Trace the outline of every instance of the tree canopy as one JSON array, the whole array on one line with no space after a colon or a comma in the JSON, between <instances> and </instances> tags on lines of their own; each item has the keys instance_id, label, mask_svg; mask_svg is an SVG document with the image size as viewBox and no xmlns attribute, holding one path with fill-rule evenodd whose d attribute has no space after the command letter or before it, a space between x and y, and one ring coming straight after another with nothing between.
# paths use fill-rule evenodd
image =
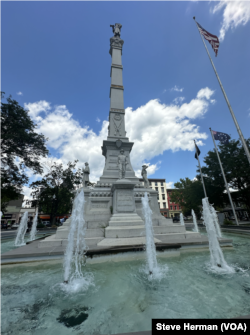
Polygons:
<instances>
[{"instance_id":1,"label":"tree canopy","mask_svg":"<svg viewBox=\"0 0 250 335\"><path fill-rule=\"evenodd\" d=\"M218 144L219 154L223 168L226 178L228 184L231 189L238 192L231 192L234 199L244 204L250 214L250 166L248 161L243 147L239 140L230 140L228 144ZM225 191L224 181L218 160L215 150L209 151L204 160L205 166L202 167L202 173L209 177L205 179L205 184L207 181L215 187L223 189ZM229 202L227 195L223 193L224 202ZM250 151L250 138L246 142ZM198 177L200 178L200 174Z\"/></svg>"},{"instance_id":2,"label":"tree canopy","mask_svg":"<svg viewBox=\"0 0 250 335\"><path fill-rule=\"evenodd\" d=\"M1 187L2 191L1 202L3 209L7 202L11 200L17 199L22 189L23 185L27 183L29 179L25 170L27 168L31 169L34 173L41 174L43 170L40 160L41 157L46 157L48 153L45 143L46 139L43 134L38 134L36 131L37 125L33 122L28 113L24 108L19 105L17 101L13 100L11 96L6 99L7 103L1 102ZM1 98L3 98L3 93L1 93Z\"/></svg>"},{"instance_id":3,"label":"tree canopy","mask_svg":"<svg viewBox=\"0 0 250 335\"><path fill-rule=\"evenodd\" d=\"M192 180L188 178L183 178L185 179L180 179L180 181L174 184L175 188L177 189L171 192L171 201L175 202L180 204L184 215L190 215L191 213L192 208L198 216L200 212L201 200L204 196L203 189L201 182L198 180Z\"/></svg>"},{"instance_id":4,"label":"tree canopy","mask_svg":"<svg viewBox=\"0 0 250 335\"><path fill-rule=\"evenodd\" d=\"M38 201L39 211L50 214L51 216L51 222L56 220L54 220L56 216L65 214L70 212L72 206L72 202L74 195L74 191L81 183L82 185L83 173L81 169L76 170L76 166L77 160L76 161L68 163L66 168L63 167L63 164L54 163L50 166L49 171L41 180L34 182L30 185L33 191L31 194L36 201Z\"/></svg>"},{"instance_id":5,"label":"tree canopy","mask_svg":"<svg viewBox=\"0 0 250 335\"><path fill-rule=\"evenodd\" d=\"M236 201L243 203L250 214L250 167L245 153L240 141L234 140L230 140L228 144L218 144L219 154L229 187L238 192L231 192L232 198ZM202 166L202 172L204 176L204 181L209 202L219 209L229 202L222 174L215 149L208 152L204 159L205 166ZM184 214L189 215L192 208L199 215L201 208L201 201L204 196L203 187L201 182L201 178L199 169L196 171L199 173L193 181L188 178L182 179L173 185L177 188L172 193L171 197L172 201L179 203L182 206ZM250 139L248 139L247 144L250 150Z\"/></svg>"}]
</instances>

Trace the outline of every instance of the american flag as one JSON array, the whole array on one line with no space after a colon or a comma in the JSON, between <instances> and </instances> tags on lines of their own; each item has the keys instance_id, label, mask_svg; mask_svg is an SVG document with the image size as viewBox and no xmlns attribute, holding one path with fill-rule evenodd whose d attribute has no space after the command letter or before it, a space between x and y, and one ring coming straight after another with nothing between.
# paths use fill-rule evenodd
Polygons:
<instances>
[{"instance_id":1,"label":"american flag","mask_svg":"<svg viewBox=\"0 0 250 335\"><path fill-rule=\"evenodd\" d=\"M220 142L224 144L228 144L229 142L230 136L228 134L220 132L214 131L212 129L213 135L215 140L219 140Z\"/></svg>"},{"instance_id":2,"label":"american flag","mask_svg":"<svg viewBox=\"0 0 250 335\"><path fill-rule=\"evenodd\" d=\"M204 37L211 45L215 53L215 56L217 56L218 52L219 44L219 40L217 36L213 35L207 31L203 28L201 26L198 22L196 22L198 26L199 31Z\"/></svg>"}]
</instances>

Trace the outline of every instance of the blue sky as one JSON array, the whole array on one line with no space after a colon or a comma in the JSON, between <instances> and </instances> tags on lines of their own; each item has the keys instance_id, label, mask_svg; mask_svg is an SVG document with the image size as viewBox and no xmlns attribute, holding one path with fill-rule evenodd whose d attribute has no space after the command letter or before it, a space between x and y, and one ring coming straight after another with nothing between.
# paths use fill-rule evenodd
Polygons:
<instances>
[{"instance_id":1,"label":"blue sky","mask_svg":"<svg viewBox=\"0 0 250 335\"><path fill-rule=\"evenodd\" d=\"M53 158L64 163L75 158L79 160L79 166L83 166L84 162L89 161L93 181L99 177L103 169L104 161L100 148L107 135L107 121L109 110L110 64L109 39L113 34L109 24L122 23L121 37L124 41L122 61L123 61L124 102L127 109L126 126L129 137L135 142L131 156L132 164L138 175L142 163L150 163L150 177L166 179L170 186L181 178L187 177L195 178L197 162L194 158L193 138L197 139L201 152L201 161L208 151L214 148L208 128L227 133L233 138L238 138L237 132L192 16L196 16L197 21L207 30L220 37L219 57L215 57L211 46L206 42L232 107L245 137L250 137L250 69L249 65L250 53L250 2L128 2L79 2L2 2L1 18L2 22L2 91L16 99L22 105L29 109L32 117L42 132L49 138L48 147ZM35 178L30 172L31 180Z\"/></svg>"}]
</instances>

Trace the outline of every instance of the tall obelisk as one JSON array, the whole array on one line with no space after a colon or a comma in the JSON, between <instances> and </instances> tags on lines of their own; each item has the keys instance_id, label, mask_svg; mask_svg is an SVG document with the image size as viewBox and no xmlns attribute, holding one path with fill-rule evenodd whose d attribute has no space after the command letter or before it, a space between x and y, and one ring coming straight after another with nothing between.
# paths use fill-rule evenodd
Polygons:
<instances>
[{"instance_id":1,"label":"tall obelisk","mask_svg":"<svg viewBox=\"0 0 250 335\"><path fill-rule=\"evenodd\" d=\"M105 157L105 165L103 174L100 178L100 182L105 183L110 183L114 182L119 178L118 159L118 155L120 155L120 150L123 149L127 159L125 178L139 183L139 179L136 177L130 161L130 153L134 143L128 141L130 140L126 137L125 124L125 116L123 92L124 90L122 72L123 74L122 57L122 49L124 42L120 37L122 25L118 23L114 23L116 24L111 26L114 34L114 36L110 38L110 53L112 58L111 69L110 76L111 74L110 100L109 123L108 135L107 140L103 140L102 153Z\"/></svg>"}]
</instances>

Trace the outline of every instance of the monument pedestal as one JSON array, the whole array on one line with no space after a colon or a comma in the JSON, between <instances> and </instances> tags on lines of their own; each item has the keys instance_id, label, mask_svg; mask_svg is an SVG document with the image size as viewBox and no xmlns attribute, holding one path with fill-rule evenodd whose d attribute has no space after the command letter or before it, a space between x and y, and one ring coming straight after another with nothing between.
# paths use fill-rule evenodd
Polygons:
<instances>
[{"instance_id":1,"label":"monument pedestal","mask_svg":"<svg viewBox=\"0 0 250 335\"><path fill-rule=\"evenodd\" d=\"M136 183L129 181L131 180L125 179L118 179L117 181L113 183L111 190L113 194L113 214L117 214L136 213L135 202L134 193L133 189L134 190Z\"/></svg>"}]
</instances>

